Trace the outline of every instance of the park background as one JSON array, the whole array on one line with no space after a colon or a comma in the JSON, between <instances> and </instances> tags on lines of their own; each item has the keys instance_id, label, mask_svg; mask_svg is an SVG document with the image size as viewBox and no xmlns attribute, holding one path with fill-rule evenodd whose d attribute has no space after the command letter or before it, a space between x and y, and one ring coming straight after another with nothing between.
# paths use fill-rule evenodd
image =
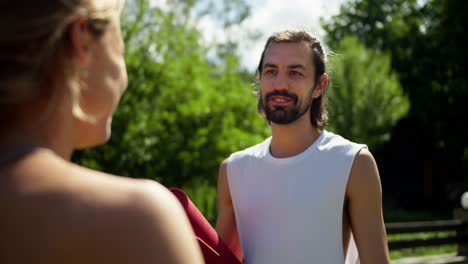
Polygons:
<instances>
[{"instance_id":1,"label":"park background","mask_svg":"<svg viewBox=\"0 0 468 264\"><path fill-rule=\"evenodd\" d=\"M314 1L310 1L310 18L294 25L315 32L326 46L331 82L328 93L329 124L326 128L353 141L367 144L377 160L382 181L385 222L451 219L454 208L459 207L460 194L468 190L468 128L466 124L468 111L468 78L467 74L468 52L467 19L468 5L460 0L342 0L332 2L339 7L323 16L314 7ZM257 112L255 90L255 69L261 54L253 55L251 51L260 52L269 34L284 29L276 23L278 19L289 20L280 16L282 10L297 8L294 1L202 0L174 0L168 1L128 0L121 21L126 47L126 60L129 79L128 88L114 117L110 142L103 146L73 154L73 161L86 166L122 176L154 179L167 186L183 188L213 225L217 214L216 189L218 166L229 154L260 142L270 134L268 124ZM272 2L278 15L252 20L253 12ZM394 253L393 258L414 254L434 254L457 250L450 246L426 251Z\"/></svg>"}]
</instances>

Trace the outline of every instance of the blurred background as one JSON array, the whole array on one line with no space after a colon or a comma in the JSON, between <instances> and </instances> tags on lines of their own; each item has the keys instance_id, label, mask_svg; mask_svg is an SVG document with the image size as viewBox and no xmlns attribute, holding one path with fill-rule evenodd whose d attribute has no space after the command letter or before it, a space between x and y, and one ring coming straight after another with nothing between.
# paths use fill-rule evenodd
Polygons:
<instances>
[{"instance_id":1,"label":"blurred background","mask_svg":"<svg viewBox=\"0 0 468 264\"><path fill-rule=\"evenodd\" d=\"M206 0L128 0L121 21L125 41L129 86L114 117L112 138L108 144L91 150L76 152L72 160L86 166L119 175L157 180L167 186L176 186L185 190L213 225L216 215L216 186L218 166L229 154L260 142L271 133L267 124L257 113L255 91L255 70L267 37L274 32L289 28L303 28L317 35L326 47L332 83L328 91L330 121L327 128L353 141L367 144L377 160L382 180L385 222L451 219L453 210L458 207L461 194L468 189L468 77L467 73L468 53L467 19L468 4L461 0L302 0L226 0L222 1ZM424 251L392 252L392 258L416 254L432 254L455 251L454 247L448 246Z\"/></svg>"}]
</instances>

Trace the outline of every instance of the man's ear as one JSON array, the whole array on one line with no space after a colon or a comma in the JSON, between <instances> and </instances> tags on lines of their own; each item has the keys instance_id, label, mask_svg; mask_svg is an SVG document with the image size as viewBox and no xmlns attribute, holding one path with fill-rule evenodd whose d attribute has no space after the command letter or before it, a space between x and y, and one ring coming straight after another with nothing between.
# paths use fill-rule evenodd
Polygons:
<instances>
[{"instance_id":1,"label":"man's ear","mask_svg":"<svg viewBox=\"0 0 468 264\"><path fill-rule=\"evenodd\" d=\"M73 61L75 61L79 67L86 68L90 62L91 52L90 46L92 41L89 29L88 21L83 18L79 18L73 22L70 26L69 30L70 50L70 55Z\"/></svg>"},{"instance_id":2,"label":"man's ear","mask_svg":"<svg viewBox=\"0 0 468 264\"><path fill-rule=\"evenodd\" d=\"M325 92L328 88L329 84L329 77L327 73L323 73L319 80L313 93L312 96L314 99L319 97L320 96L325 93Z\"/></svg>"}]
</instances>

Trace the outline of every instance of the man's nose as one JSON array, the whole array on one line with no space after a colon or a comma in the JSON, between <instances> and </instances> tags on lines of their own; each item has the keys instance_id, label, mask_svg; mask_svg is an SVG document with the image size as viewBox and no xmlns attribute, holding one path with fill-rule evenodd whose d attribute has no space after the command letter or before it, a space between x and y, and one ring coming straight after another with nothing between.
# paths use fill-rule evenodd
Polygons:
<instances>
[{"instance_id":1,"label":"man's nose","mask_svg":"<svg viewBox=\"0 0 468 264\"><path fill-rule=\"evenodd\" d=\"M274 89L277 90L286 90L288 89L288 85L287 76L285 76L282 74L277 74L274 80Z\"/></svg>"}]
</instances>

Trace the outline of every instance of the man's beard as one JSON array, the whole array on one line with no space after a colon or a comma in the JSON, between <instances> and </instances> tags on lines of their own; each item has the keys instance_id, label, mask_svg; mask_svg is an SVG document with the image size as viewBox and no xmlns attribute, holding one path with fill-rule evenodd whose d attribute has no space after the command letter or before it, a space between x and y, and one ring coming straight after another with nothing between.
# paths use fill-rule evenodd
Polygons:
<instances>
[{"instance_id":1,"label":"man's beard","mask_svg":"<svg viewBox=\"0 0 468 264\"><path fill-rule=\"evenodd\" d=\"M261 96L261 107L265 114L266 119L271 122L278 124L284 124L282 125L290 124L297 120L301 117L310 109L312 102L312 96L313 88L310 93L305 99L306 99L302 107L300 102L298 98L295 94L290 93L286 91L275 91L268 93L265 97ZM269 106L269 99L273 96L281 96L290 98L293 102L292 106Z\"/></svg>"}]
</instances>

